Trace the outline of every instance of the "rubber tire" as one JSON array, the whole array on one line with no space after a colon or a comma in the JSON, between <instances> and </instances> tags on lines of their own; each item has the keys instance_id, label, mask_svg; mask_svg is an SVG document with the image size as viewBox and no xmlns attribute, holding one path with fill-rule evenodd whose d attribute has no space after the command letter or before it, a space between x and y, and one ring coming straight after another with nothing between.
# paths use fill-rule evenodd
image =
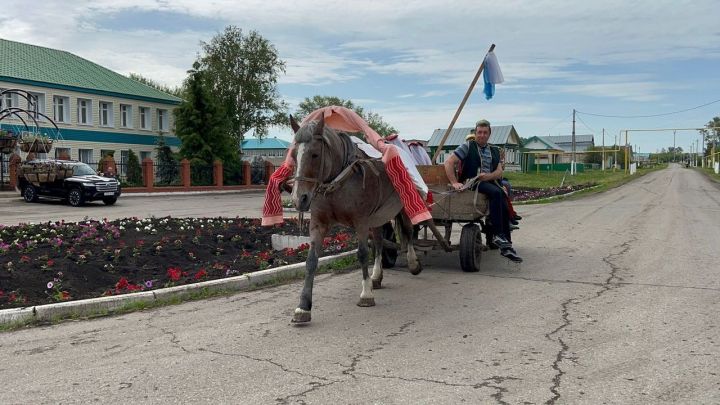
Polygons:
<instances>
[{"instance_id":1,"label":"rubber tire","mask_svg":"<svg viewBox=\"0 0 720 405\"><path fill-rule=\"evenodd\" d=\"M112 197L110 198L103 198L103 200L102 200L104 204L109 206L114 205L117 201L117 197Z\"/></svg>"},{"instance_id":2,"label":"rubber tire","mask_svg":"<svg viewBox=\"0 0 720 405\"><path fill-rule=\"evenodd\" d=\"M391 268L395 266L398 255L397 249L384 248L382 250L381 259L383 268ZM384 239L394 242L397 242L395 233L391 221L383 225L382 234Z\"/></svg>"},{"instance_id":3,"label":"rubber tire","mask_svg":"<svg viewBox=\"0 0 720 405\"><path fill-rule=\"evenodd\" d=\"M67 200L70 205L74 207L79 207L83 205L84 205L85 201L82 190L78 187L74 187L69 191L68 195ZM77 193L77 198L74 197L74 193Z\"/></svg>"},{"instance_id":4,"label":"rubber tire","mask_svg":"<svg viewBox=\"0 0 720 405\"><path fill-rule=\"evenodd\" d=\"M480 269L481 254L483 249L482 238L482 233L479 226L476 224L468 224L462 227L459 247L459 253L461 269L465 272L478 272Z\"/></svg>"},{"instance_id":5,"label":"rubber tire","mask_svg":"<svg viewBox=\"0 0 720 405\"><path fill-rule=\"evenodd\" d=\"M38 200L38 196L36 187L31 184L27 184L23 189L22 195L25 201L29 203L32 202L37 202Z\"/></svg>"}]
</instances>

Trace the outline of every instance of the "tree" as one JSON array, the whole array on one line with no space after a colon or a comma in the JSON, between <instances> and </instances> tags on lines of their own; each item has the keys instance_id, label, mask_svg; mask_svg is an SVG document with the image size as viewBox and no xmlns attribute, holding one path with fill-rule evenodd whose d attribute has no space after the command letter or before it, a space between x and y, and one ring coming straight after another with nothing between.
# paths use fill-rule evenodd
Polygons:
<instances>
[{"instance_id":1,"label":"tree","mask_svg":"<svg viewBox=\"0 0 720 405\"><path fill-rule=\"evenodd\" d=\"M231 25L225 28L224 32L217 35L208 43L202 42L203 54L199 59L199 69L207 73L206 82L225 108L228 115L230 131L239 145L248 131L253 130L256 137L261 138L265 137L270 126L275 125L287 126L287 104L282 101L276 88L279 74L285 72L285 62L280 59L275 47L254 30L244 35L241 29Z\"/></svg>"},{"instance_id":2,"label":"tree","mask_svg":"<svg viewBox=\"0 0 720 405\"><path fill-rule=\"evenodd\" d=\"M131 185L142 185L142 171L139 160L137 154L132 150L128 150L128 156L126 178L127 183Z\"/></svg>"},{"instance_id":3,"label":"tree","mask_svg":"<svg viewBox=\"0 0 720 405\"><path fill-rule=\"evenodd\" d=\"M179 173L177 161L171 149L167 145L163 134L160 131L156 141L157 165L157 169L156 171L158 184L168 185L177 183L179 180Z\"/></svg>"},{"instance_id":4,"label":"tree","mask_svg":"<svg viewBox=\"0 0 720 405\"><path fill-rule=\"evenodd\" d=\"M699 132L704 136L706 144L706 153L712 153L713 146L716 146L720 144L720 117L716 116L704 126L708 129L704 129Z\"/></svg>"},{"instance_id":5,"label":"tree","mask_svg":"<svg viewBox=\"0 0 720 405\"><path fill-rule=\"evenodd\" d=\"M383 137L397 132L397 130L389 124L385 122L379 114L372 112L365 112L364 108L354 104L351 100L347 100L332 96L323 96L317 95L311 98L306 98L299 104L298 109L295 114L295 118L299 122L312 112L320 108L335 105L345 107L354 111L367 122L370 127Z\"/></svg>"},{"instance_id":6,"label":"tree","mask_svg":"<svg viewBox=\"0 0 720 405\"><path fill-rule=\"evenodd\" d=\"M163 92L173 95L180 98L184 98L184 90L183 86L170 87L159 83L149 78L147 78L139 74L130 72L128 76L129 78L137 81L151 87Z\"/></svg>"},{"instance_id":7,"label":"tree","mask_svg":"<svg viewBox=\"0 0 720 405\"><path fill-rule=\"evenodd\" d=\"M186 88L186 97L178 108L174 110L176 136L181 140L180 155L191 161L201 160L210 166L216 158L226 163L232 163L239 159L238 147L233 138L228 131L228 118L226 113L215 96L204 84L207 73L198 69L200 64L196 61L185 82Z\"/></svg>"}]
</instances>

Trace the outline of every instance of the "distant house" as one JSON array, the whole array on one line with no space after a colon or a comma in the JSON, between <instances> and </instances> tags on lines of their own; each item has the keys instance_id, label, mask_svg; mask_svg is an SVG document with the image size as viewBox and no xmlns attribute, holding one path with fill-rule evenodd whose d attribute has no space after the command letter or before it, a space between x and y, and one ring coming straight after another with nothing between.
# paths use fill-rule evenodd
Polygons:
<instances>
[{"instance_id":1,"label":"distant house","mask_svg":"<svg viewBox=\"0 0 720 405\"><path fill-rule=\"evenodd\" d=\"M556 145L566 152L559 157L557 163L570 163L572 160L572 135L562 135L560 136L546 136L541 138ZM585 158L585 152L587 149L595 146L594 141L594 135L575 135L575 142L576 162L583 162Z\"/></svg>"},{"instance_id":2,"label":"distant house","mask_svg":"<svg viewBox=\"0 0 720 405\"><path fill-rule=\"evenodd\" d=\"M254 139L246 139L242 141L242 160L252 161L257 156L270 161L276 165L280 164L284 159L291 142L275 138Z\"/></svg>"},{"instance_id":3,"label":"distant house","mask_svg":"<svg viewBox=\"0 0 720 405\"><path fill-rule=\"evenodd\" d=\"M533 164L555 164L558 156L562 156L565 152L560 146L547 139L549 137L543 137L533 136L526 141L523 147L523 152L525 155L526 162L523 162L525 167L531 159L533 160Z\"/></svg>"},{"instance_id":4,"label":"distant house","mask_svg":"<svg viewBox=\"0 0 720 405\"><path fill-rule=\"evenodd\" d=\"M520 137L512 124L507 126L492 126L492 130L489 143L504 149L505 153L505 171L519 171L521 159L520 150ZM474 132L474 128L470 127L454 128L450 133L443 146L442 151L436 163L441 163L445 161L459 145L465 143L466 136ZM447 129L436 129L428 142L427 147L432 158L446 130Z\"/></svg>"}]
</instances>

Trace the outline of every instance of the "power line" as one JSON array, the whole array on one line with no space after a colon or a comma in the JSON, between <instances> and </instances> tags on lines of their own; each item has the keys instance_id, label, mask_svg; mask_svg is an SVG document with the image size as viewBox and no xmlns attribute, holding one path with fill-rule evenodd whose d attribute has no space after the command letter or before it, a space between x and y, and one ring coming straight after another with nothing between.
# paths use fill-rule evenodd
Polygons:
<instances>
[{"instance_id":1,"label":"power line","mask_svg":"<svg viewBox=\"0 0 720 405\"><path fill-rule=\"evenodd\" d=\"M615 115L607 115L591 113L584 112L576 110L576 113L593 116L609 118L647 118L664 116L676 114L693 110L697 109L720 102L720 99L719 99L701 105L686 109L670 112L657 114L647 115L635 115L631 116Z\"/></svg>"},{"instance_id":2,"label":"power line","mask_svg":"<svg viewBox=\"0 0 720 405\"><path fill-rule=\"evenodd\" d=\"M594 134L598 132L592 128L587 124L579 117L576 117L582 124Z\"/></svg>"}]
</instances>

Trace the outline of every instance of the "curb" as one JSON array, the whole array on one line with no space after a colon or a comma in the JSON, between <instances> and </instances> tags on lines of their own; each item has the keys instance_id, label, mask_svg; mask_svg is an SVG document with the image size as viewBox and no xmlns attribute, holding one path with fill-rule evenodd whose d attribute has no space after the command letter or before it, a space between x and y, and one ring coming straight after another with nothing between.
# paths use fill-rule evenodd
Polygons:
<instances>
[{"instance_id":1,"label":"curb","mask_svg":"<svg viewBox=\"0 0 720 405\"><path fill-rule=\"evenodd\" d=\"M212 280L203 282L115 296L111 296L28 307L0 310L0 325L23 323L31 321L51 321L55 319L92 315L100 312L117 310L131 303L141 302L152 303L173 298L179 298L186 297L199 290L210 291L246 291L263 285L275 278L284 276L289 277L296 276L304 270L306 263L297 263L289 265L248 273L238 276ZM357 249L332 256L326 256L319 259L318 265L324 265L346 257L356 255Z\"/></svg>"}]
</instances>

